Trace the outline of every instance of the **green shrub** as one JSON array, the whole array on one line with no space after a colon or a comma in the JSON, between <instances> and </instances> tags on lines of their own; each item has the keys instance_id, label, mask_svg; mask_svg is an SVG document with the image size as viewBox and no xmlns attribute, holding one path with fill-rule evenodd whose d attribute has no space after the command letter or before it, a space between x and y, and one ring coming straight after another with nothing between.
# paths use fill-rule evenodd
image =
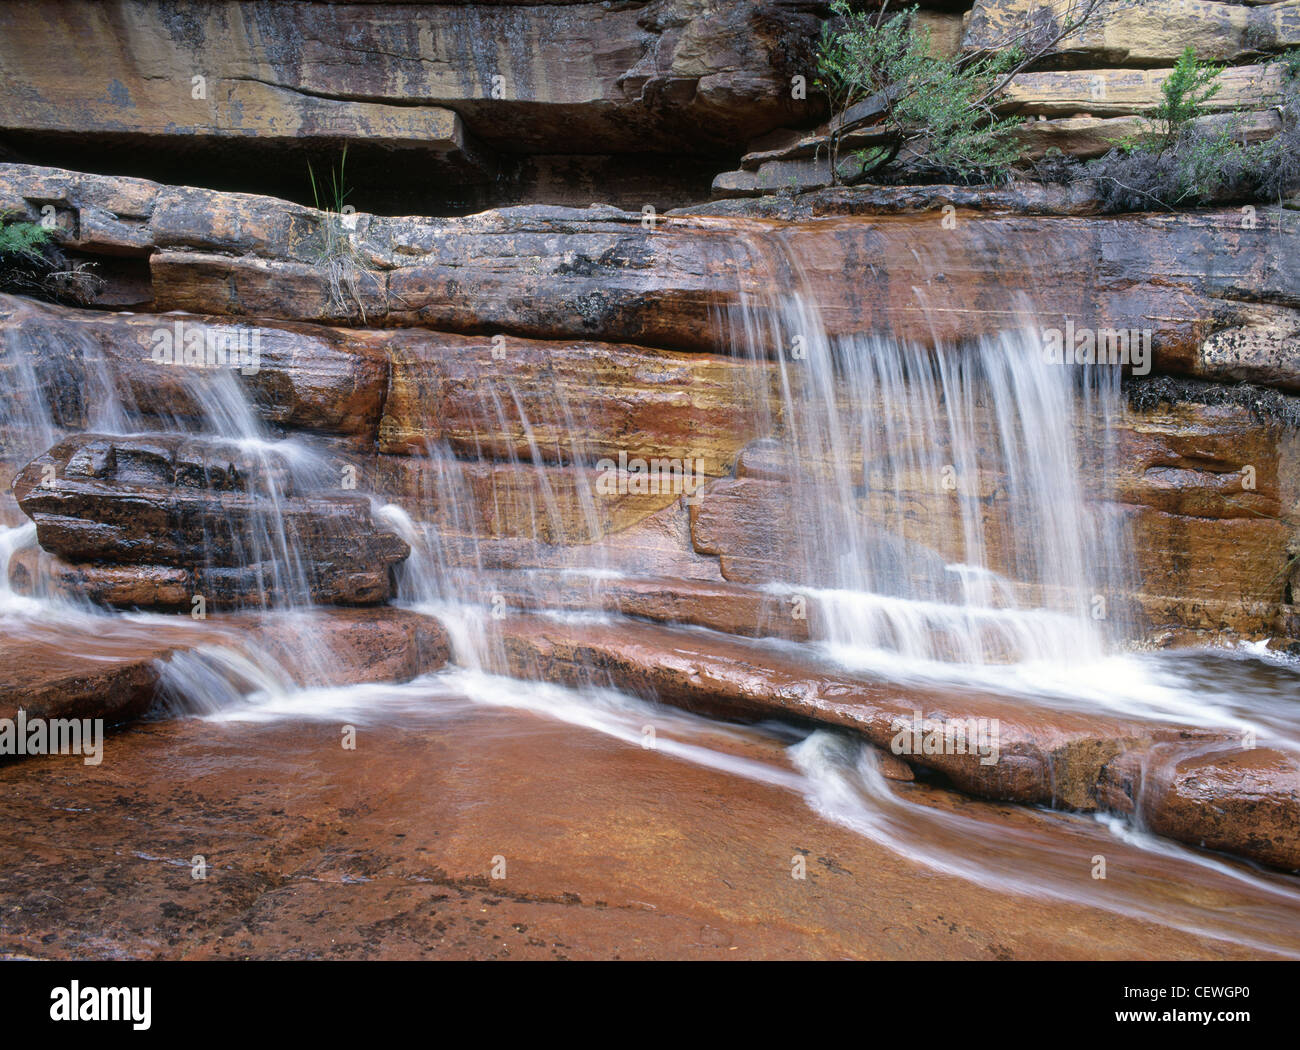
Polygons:
<instances>
[{"instance_id":1,"label":"green shrub","mask_svg":"<svg viewBox=\"0 0 1300 1050\"><path fill-rule=\"evenodd\" d=\"M846 0L831 0L834 19L824 25L818 61L818 84L827 95L834 118L840 118L854 104L874 97L881 103L880 129L892 135L894 149L877 151L875 158L858 155L878 168L903 150L910 169L965 179L1004 177L1019 152L1010 133L1019 120L994 116L988 106L991 91L999 78L1023 60L1021 49L1013 46L993 56L966 61L933 56L928 30L915 26L915 6L886 18L884 12L855 12ZM832 144L832 168L839 176L838 134Z\"/></svg>"},{"instance_id":2,"label":"green shrub","mask_svg":"<svg viewBox=\"0 0 1300 1050\"><path fill-rule=\"evenodd\" d=\"M1300 81L1290 72L1291 54L1274 60L1284 64L1286 91L1279 109L1283 124L1280 134L1262 142L1244 143L1239 114L1228 114L1216 129L1195 126L1196 119L1205 115L1205 104L1217 93L1219 68L1198 62L1190 48L1183 54L1162 87L1163 102L1153 111L1151 132L1078 169L1081 177L1096 178L1105 210L1116 211L1185 207L1249 200L1272 201L1293 193L1300 184Z\"/></svg>"},{"instance_id":3,"label":"green shrub","mask_svg":"<svg viewBox=\"0 0 1300 1050\"><path fill-rule=\"evenodd\" d=\"M1217 65L1199 62L1193 49L1190 45L1182 53L1162 85L1162 101L1150 114L1156 130L1152 140L1144 145L1161 151L1174 144L1194 120L1206 113L1206 104L1220 92L1222 86L1218 81L1221 70Z\"/></svg>"}]
</instances>

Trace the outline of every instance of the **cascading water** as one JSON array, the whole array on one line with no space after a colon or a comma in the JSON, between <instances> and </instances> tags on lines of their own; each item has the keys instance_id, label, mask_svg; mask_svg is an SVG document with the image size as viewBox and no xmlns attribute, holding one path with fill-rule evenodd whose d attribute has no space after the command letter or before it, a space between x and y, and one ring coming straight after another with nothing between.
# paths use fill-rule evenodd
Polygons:
<instances>
[{"instance_id":1,"label":"cascading water","mask_svg":"<svg viewBox=\"0 0 1300 1050\"><path fill-rule=\"evenodd\" d=\"M87 432L108 438L194 435L204 472L217 472L243 486L243 503L249 510L246 528L204 534L196 560L214 567L214 578L223 571L214 551L224 542L233 546L224 561L250 567L257 586L248 599L236 596L225 603L226 610L259 609L275 612L303 641L292 676L251 639L219 641L176 656L165 669L175 707L213 709L248 690L249 681L292 688L294 679L308 682L333 670L336 661L326 648L310 643L313 633L310 617L312 568L301 556L301 525L285 512L288 493L336 490L340 476L335 457L305 438L276 438L259 413L255 401L231 368L179 368L169 379L180 392L179 405L157 397L144 406L133 397L130 376L90 335L61 321L54 310L36 302L5 296L0 304L12 321L0 361L6 384L16 394L0 401L0 458L7 476L68 435ZM29 522L7 530L0 539L0 609L8 635L52 638L60 631L110 635L125 647L148 638L151 626L175 627L177 617L146 613L110 614L52 584L43 554L27 563L23 594L11 587L11 565L17 553L35 544L37 528ZM6 484L0 520L25 521ZM241 673L254 665L260 669L250 677Z\"/></svg>"},{"instance_id":2,"label":"cascading water","mask_svg":"<svg viewBox=\"0 0 1300 1050\"><path fill-rule=\"evenodd\" d=\"M829 338L809 298L795 294L772 304L743 303L735 322L741 344L756 362L775 357L780 379L784 458L795 516L796 557L787 585L801 587L821 606L823 639L840 660L866 668L894 662L976 664L1043 661L1066 666L1094 660L1125 633L1118 600L1130 558L1122 521L1099 510L1087 499L1084 472L1104 473L1111 419L1118 406L1118 370L1068 369L1046 363L1031 332L1009 332L956 347L925 348L884 337Z\"/></svg>"},{"instance_id":3,"label":"cascading water","mask_svg":"<svg viewBox=\"0 0 1300 1050\"><path fill-rule=\"evenodd\" d=\"M735 269L760 273L762 293L747 291L717 322L732 353L776 374L749 391L762 430L775 437L762 454L763 475L780 478L788 488L791 520L780 536L791 547L765 586L780 597L807 600L812 644L841 668L902 684L974 687L1048 709L1097 712L1247 733L1284 750L1300 750L1300 736L1288 705L1291 660L1255 647L1248 653L1219 655L1216 674L1198 656L1142 652L1128 603L1139 589L1126 509L1115 494L1116 433L1124 412L1119 364L1059 364L1044 353L1044 325L1034 312L1032 289L1006 292L1003 332L955 341L939 332L949 311L931 287L911 289L911 305L937 333L926 346L839 320L851 333L831 336L818 303L818 276L803 257L816 252L792 229L743 232L731 247ZM951 241L938 236L888 249L913 255L921 272L940 275L954 264ZM1279 671L1254 675L1236 670L1241 660L1264 661Z\"/></svg>"},{"instance_id":4,"label":"cascading water","mask_svg":"<svg viewBox=\"0 0 1300 1050\"><path fill-rule=\"evenodd\" d=\"M814 645L842 666L895 680L962 682L1071 710L1107 709L1204 726L1255 727L1285 744L1294 736L1293 719L1270 682L1243 674L1225 685L1216 673L1118 651L1130 637L1120 596L1131 591L1131 559L1122 516L1104 503L1114 421L1120 410L1119 371L1052 366L1039 354L1030 307L1000 335L923 347L880 334L831 337L819 314L815 285L797 280L791 293L743 300L721 329L734 355L774 367L776 392L753 390L753 412L769 435L794 514L794 548L769 589L806 596L816 608ZM499 585L528 608L548 606L547 583L531 583L532 569L567 570L590 586L589 608L599 608L600 574L612 571L600 498L592 487L596 456L560 380L544 395L526 398L505 369L482 383L470 442L428 441L405 497L374 512L413 548L401 577L399 602L446 622L459 668L405 685L319 686L326 676L308 663L291 674L249 642L215 641L172 656L164 682L168 709L215 720L344 717L355 720L456 701L518 707L634 743L648 719L666 732L665 754L799 792L820 813L935 869L977 881L1007 884L1009 864L1030 869L1008 888L1063 898L1079 894L1046 833L1003 847L989 822L898 798L871 767L864 748L833 732L728 729L611 691L597 672L582 689L510 679L493 624ZM266 589L292 609L308 589L292 531L284 527L282 479L301 492L335 487L338 458L309 438L276 438L233 370L181 374L191 413L141 409L92 339L49 355L40 306L12 300L7 308L25 311L22 342L7 347L7 384L26 394L53 387L84 391L77 404L65 397L16 397L0 403L5 463L18 467L72 430L121 435L163 430L225 438L251 459L265 511L244 559L267 567ZM1162 876L1155 868L1125 894L1094 894L1096 905L1268 947L1270 925L1300 898L1290 881L1255 875L1181 851L1180 862L1210 870L1215 889L1246 883L1260 902L1258 913L1232 921L1205 918L1191 901L1163 911L1144 905ZM56 606L8 590L8 560L35 538L29 523L0 535L0 611L12 631ZM790 748L788 765L736 761L719 736L743 742L770 734ZM166 618L82 612L78 615L146 631ZM1137 852L1172 848L1117 826ZM1071 817L1081 841L1098 841L1092 821ZM744 251L781 255L789 246L750 243Z\"/></svg>"}]
</instances>

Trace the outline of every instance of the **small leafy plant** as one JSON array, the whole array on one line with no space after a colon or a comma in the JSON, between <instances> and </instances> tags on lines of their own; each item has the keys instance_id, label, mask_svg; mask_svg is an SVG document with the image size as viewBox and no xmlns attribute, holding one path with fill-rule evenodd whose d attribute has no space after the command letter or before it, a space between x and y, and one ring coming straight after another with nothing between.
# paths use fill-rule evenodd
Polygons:
<instances>
[{"instance_id":1,"label":"small leafy plant","mask_svg":"<svg viewBox=\"0 0 1300 1050\"><path fill-rule=\"evenodd\" d=\"M39 223L22 221L14 222L7 221L9 217L0 217L0 257L13 256L33 260L42 258L41 248L50 240L50 231Z\"/></svg>"},{"instance_id":2,"label":"small leafy plant","mask_svg":"<svg viewBox=\"0 0 1300 1050\"><path fill-rule=\"evenodd\" d=\"M51 230L40 223L15 218L13 214L0 215L0 290L26 295L50 301L83 305L94 300L104 286L104 281L94 271L94 263L82 262L70 263L53 240Z\"/></svg>"}]
</instances>

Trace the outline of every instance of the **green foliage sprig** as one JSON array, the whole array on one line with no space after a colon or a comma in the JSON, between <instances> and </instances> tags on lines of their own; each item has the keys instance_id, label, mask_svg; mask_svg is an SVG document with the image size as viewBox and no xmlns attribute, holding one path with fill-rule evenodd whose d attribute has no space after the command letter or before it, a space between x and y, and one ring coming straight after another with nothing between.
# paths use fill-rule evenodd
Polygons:
<instances>
[{"instance_id":1,"label":"green foliage sprig","mask_svg":"<svg viewBox=\"0 0 1300 1050\"><path fill-rule=\"evenodd\" d=\"M50 231L39 223L22 221L16 222L7 222L8 216L0 216L0 256L18 256L33 260L41 258L40 248L50 240Z\"/></svg>"}]
</instances>

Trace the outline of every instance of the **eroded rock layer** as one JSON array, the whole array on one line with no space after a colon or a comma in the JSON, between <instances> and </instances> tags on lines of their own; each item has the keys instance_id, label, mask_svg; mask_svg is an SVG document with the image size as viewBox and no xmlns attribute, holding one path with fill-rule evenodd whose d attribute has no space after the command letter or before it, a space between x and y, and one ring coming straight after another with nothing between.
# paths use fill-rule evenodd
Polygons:
<instances>
[{"instance_id":1,"label":"eroded rock layer","mask_svg":"<svg viewBox=\"0 0 1300 1050\"><path fill-rule=\"evenodd\" d=\"M222 605L304 602L359 605L383 602L392 595L391 567L410 553L405 541L374 523L367 496L342 494L298 494L291 464L282 457L208 439L171 435L130 438L85 435L62 442L27 466L14 480L14 494L21 508L35 522L40 546L75 568L63 570L64 582L75 580L87 593L113 604L170 607L188 607L196 596Z\"/></svg>"},{"instance_id":2,"label":"eroded rock layer","mask_svg":"<svg viewBox=\"0 0 1300 1050\"><path fill-rule=\"evenodd\" d=\"M153 172L178 182L187 162L292 197L307 193L306 160L331 157L346 143L352 172L374 202L402 197L479 208L513 195L564 198L587 180L604 182L608 192L664 207L704 193L719 161L692 169L692 158L712 158L774 128L819 117L821 99L792 97L790 75L808 72L808 49L820 26L817 4L796 0L652 0L648 3L431 4L235 3L180 10L131 0L102 4L59 0L7 5L0 18L0 135L12 150L72 164L89 150L123 172ZM67 76L49 77L44 55L79 52L90 39L100 41ZM678 179L645 180L646 166L667 155L678 165Z\"/></svg>"},{"instance_id":3,"label":"eroded rock layer","mask_svg":"<svg viewBox=\"0 0 1300 1050\"><path fill-rule=\"evenodd\" d=\"M1001 331L1026 320L1006 289L1019 288L1043 326L1149 331L1155 370L1216 378L1271 377L1278 350L1300 327L1300 254L1287 249L1297 236L1300 214L1281 207L1105 217L1020 215L1007 195L988 215L889 214L790 224L741 216L647 216L611 209L516 208L456 220L356 216L346 256L323 260L324 228L340 218L276 200L15 165L0 165L0 208L33 218L52 205L60 244L99 263L106 280L104 305L120 304L125 294L136 308L347 325L419 326L454 332L619 342L686 351L717 351L721 312L776 288L805 291L818 301L821 321L832 336L874 332L922 342L966 340ZM147 260L147 280L141 283L138 259ZM337 266L350 277L340 293ZM1276 381L1295 386L1285 368Z\"/></svg>"}]
</instances>

